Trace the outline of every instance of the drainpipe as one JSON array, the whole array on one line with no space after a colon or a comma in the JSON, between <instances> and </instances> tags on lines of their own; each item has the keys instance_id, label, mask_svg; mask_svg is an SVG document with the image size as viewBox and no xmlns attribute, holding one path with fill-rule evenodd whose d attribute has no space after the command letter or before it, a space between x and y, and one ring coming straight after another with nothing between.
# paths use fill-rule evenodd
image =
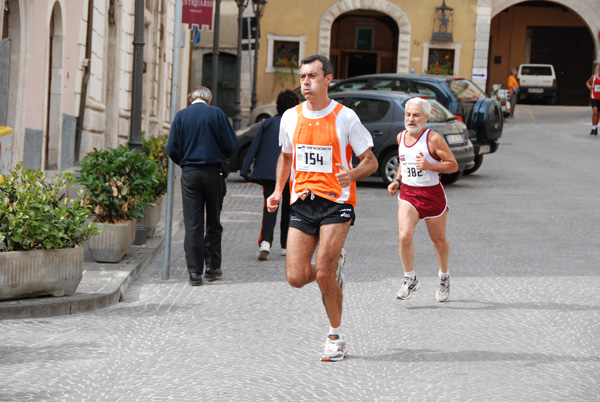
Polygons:
<instances>
[{"instance_id":1,"label":"drainpipe","mask_svg":"<svg viewBox=\"0 0 600 402\"><path fill-rule=\"evenodd\" d=\"M75 136L75 161L79 161L79 157L81 146L81 141L87 94L88 82L89 82L91 66L92 40L94 0L88 0L88 13L86 37L85 58L83 62L84 72L82 80L80 101L78 117Z\"/></svg>"}]
</instances>

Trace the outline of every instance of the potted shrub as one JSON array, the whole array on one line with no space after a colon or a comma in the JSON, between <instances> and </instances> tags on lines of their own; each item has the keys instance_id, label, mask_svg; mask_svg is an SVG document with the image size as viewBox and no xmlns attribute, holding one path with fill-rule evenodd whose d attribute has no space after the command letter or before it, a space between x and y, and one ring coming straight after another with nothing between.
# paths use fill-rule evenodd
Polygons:
<instances>
[{"instance_id":1,"label":"potted shrub","mask_svg":"<svg viewBox=\"0 0 600 402\"><path fill-rule=\"evenodd\" d=\"M79 198L72 198L74 179L70 172L63 173L52 179L47 179L42 170L22 169L23 164L21 161L4 179L0 187L0 300L51 295L60 296L74 293L82 278L84 254L80 244L100 231L88 218L90 207L82 200L83 190L77 191Z\"/></svg>"},{"instance_id":2,"label":"potted shrub","mask_svg":"<svg viewBox=\"0 0 600 402\"><path fill-rule=\"evenodd\" d=\"M143 217L141 221L145 229L148 238L152 237L161 216L162 209L163 197L167 190L168 170L168 156L167 152L168 134L156 136L151 136L146 139L143 131L142 134L142 152L157 164L156 181L152 187L154 195L154 201L143 209Z\"/></svg>"},{"instance_id":3,"label":"potted shrub","mask_svg":"<svg viewBox=\"0 0 600 402\"><path fill-rule=\"evenodd\" d=\"M99 262L118 262L128 251L134 240L136 220L142 216L143 207L154 201L154 187L157 181L157 164L145 154L122 146L100 150L96 149L87 155L80 163L79 175L77 181L86 188L84 194L86 202L91 208L91 215L94 220L104 232L89 238L88 247L93 258Z\"/></svg>"}]
</instances>

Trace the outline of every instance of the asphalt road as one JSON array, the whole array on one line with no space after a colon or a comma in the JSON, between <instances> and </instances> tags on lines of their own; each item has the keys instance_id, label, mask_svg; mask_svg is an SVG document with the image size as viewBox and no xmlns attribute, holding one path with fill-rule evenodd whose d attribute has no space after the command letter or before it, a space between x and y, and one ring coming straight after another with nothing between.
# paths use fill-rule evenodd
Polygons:
<instances>
[{"instance_id":1,"label":"asphalt road","mask_svg":"<svg viewBox=\"0 0 600 402\"><path fill-rule=\"evenodd\" d=\"M277 241L268 262L256 259L262 200L261 187L245 183L236 173L231 175L223 215L224 230L224 279L198 287L189 287L184 266L182 230L172 245L171 280L161 280L162 254L132 286L121 304L95 312L54 318L0 321L0 401L281 401L594 401L600 394L600 274L599 268L600 138L589 136L591 108L518 105L515 119L507 121L498 153L486 156L479 171L447 187L450 209L447 235L451 247L450 270L452 277L450 302L438 303L435 299L437 263L424 223L419 223L415 237L417 274L423 285L409 302L394 299L402 277L397 248L396 202L376 178L359 184L356 226L352 227L345 246L348 253L343 325L349 344L349 357L340 363L322 363L318 358L329 327L316 284L297 290L287 284Z\"/></svg>"}]
</instances>

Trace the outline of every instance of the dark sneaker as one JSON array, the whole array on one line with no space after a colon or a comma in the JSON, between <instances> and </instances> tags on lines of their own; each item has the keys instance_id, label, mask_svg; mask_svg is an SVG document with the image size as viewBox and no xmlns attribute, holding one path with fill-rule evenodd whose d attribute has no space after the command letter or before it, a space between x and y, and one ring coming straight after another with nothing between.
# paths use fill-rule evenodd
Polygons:
<instances>
[{"instance_id":1,"label":"dark sneaker","mask_svg":"<svg viewBox=\"0 0 600 402\"><path fill-rule=\"evenodd\" d=\"M397 293L397 299L403 300L407 300L412 297L412 293L417 291L419 288L419 283L417 279L412 279L408 277L404 277L403 282L401 287Z\"/></svg>"},{"instance_id":2,"label":"dark sneaker","mask_svg":"<svg viewBox=\"0 0 600 402\"><path fill-rule=\"evenodd\" d=\"M204 278L209 281L213 281L217 279L222 276L222 270L219 268L214 268L216 269L211 268L207 268L204 275Z\"/></svg>"},{"instance_id":3,"label":"dark sneaker","mask_svg":"<svg viewBox=\"0 0 600 402\"><path fill-rule=\"evenodd\" d=\"M440 302L444 302L448 300L450 291L450 277L448 276L445 278L440 280L437 291L436 292L436 299Z\"/></svg>"},{"instance_id":4,"label":"dark sneaker","mask_svg":"<svg viewBox=\"0 0 600 402\"><path fill-rule=\"evenodd\" d=\"M597 135L598 131L598 129L597 128L593 128L590 133L590 135Z\"/></svg>"}]
</instances>

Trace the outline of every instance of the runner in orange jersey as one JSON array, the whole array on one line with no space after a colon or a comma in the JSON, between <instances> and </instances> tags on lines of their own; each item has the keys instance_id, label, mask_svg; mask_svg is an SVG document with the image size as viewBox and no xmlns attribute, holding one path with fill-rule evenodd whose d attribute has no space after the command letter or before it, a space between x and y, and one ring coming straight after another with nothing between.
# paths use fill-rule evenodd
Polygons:
<instances>
[{"instance_id":1,"label":"runner in orange jersey","mask_svg":"<svg viewBox=\"0 0 600 402\"><path fill-rule=\"evenodd\" d=\"M276 189L266 202L269 211L277 210L286 181L290 176L291 208L287 247L286 273L289 284L298 288L316 280L320 287L324 304L330 324L330 328L321 357L322 361L340 361L347 355L347 344L341 329L343 290L345 280L342 270L347 256L343 247L349 228L355 220L354 209L356 201L356 182L374 173L378 167L378 163L371 150L373 142L370 134L353 111L330 99L327 94L327 88L333 77L331 62L319 54L302 59L300 69L301 91L307 101L284 113L280 126L280 143L282 150L278 161ZM351 162L353 150L361 162L354 169ZM312 263L312 257L318 245L316 261Z\"/></svg>"}]
</instances>

